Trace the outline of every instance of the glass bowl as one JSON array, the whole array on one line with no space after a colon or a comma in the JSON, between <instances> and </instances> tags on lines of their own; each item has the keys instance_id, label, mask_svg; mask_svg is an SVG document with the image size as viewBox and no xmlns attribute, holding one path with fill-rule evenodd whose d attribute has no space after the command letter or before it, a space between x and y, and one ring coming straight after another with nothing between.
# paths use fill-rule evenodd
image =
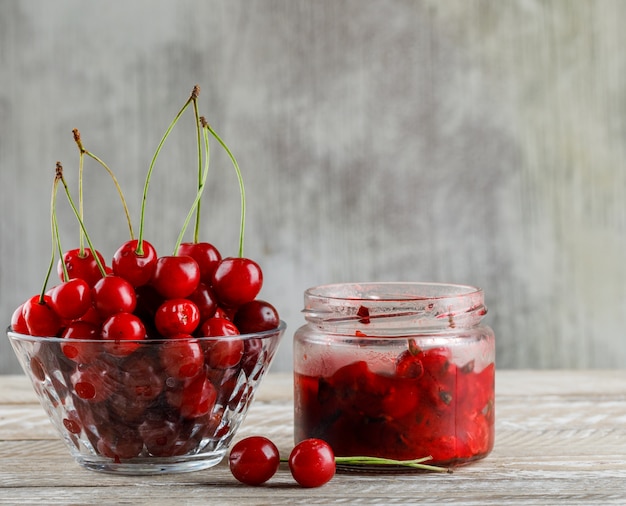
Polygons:
<instances>
[{"instance_id":1,"label":"glass bowl","mask_svg":"<svg viewBox=\"0 0 626 506\"><path fill-rule=\"evenodd\" d=\"M261 381L270 366L286 327L282 320L278 328L258 333L224 337L208 337L117 342L29 336L7 331L9 340L43 407L74 458L83 468L111 473L140 475L193 471L212 467L221 461L244 418ZM119 345L136 347L129 355L120 356Z\"/></svg>"}]
</instances>

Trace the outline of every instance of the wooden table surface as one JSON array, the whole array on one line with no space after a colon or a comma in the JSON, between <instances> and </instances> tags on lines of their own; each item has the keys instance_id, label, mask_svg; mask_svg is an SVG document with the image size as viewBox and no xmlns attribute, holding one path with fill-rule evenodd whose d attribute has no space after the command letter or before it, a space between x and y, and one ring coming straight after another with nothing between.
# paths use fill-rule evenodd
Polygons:
<instances>
[{"instance_id":1,"label":"wooden table surface","mask_svg":"<svg viewBox=\"0 0 626 506\"><path fill-rule=\"evenodd\" d=\"M314 489L301 489L293 481L287 468L282 466L272 480L262 487L243 486L232 477L225 461L212 469L189 473L148 477L117 476L84 470L75 464L38 403L25 376L0 376L0 504L184 504L386 504L532 505L537 504L626 505L626 370L616 371L501 371L497 372L496 443L493 452L484 460L456 469L453 474L430 473L393 475L339 474L325 486ZM237 438L260 433L274 440L284 455L292 448L292 382L289 374L271 374L265 380Z\"/></svg>"}]
</instances>

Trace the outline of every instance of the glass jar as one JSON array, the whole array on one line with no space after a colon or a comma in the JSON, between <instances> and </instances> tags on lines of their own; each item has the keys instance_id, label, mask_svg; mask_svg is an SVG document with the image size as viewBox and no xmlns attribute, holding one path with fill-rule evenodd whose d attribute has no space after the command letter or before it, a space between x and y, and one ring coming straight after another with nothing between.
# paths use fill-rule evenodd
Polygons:
<instances>
[{"instance_id":1,"label":"glass jar","mask_svg":"<svg viewBox=\"0 0 626 506\"><path fill-rule=\"evenodd\" d=\"M471 286L429 283L353 283L320 286L306 290L304 315L307 323L296 331L294 338L294 388L295 442L314 437L328 441L337 456L370 456L401 460L432 457L431 464L457 466L489 455L494 443L494 411L495 339L492 329L480 323L487 311L482 290Z\"/></svg>"}]
</instances>

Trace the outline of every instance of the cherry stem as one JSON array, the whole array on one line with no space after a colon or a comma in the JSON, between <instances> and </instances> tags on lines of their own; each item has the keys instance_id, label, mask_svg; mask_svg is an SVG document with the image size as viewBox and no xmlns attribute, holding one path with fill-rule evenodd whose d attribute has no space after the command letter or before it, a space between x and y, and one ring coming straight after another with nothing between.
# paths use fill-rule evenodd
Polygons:
<instances>
[{"instance_id":1,"label":"cherry stem","mask_svg":"<svg viewBox=\"0 0 626 506\"><path fill-rule=\"evenodd\" d=\"M407 467L424 470L446 473L452 473L452 469L433 465L423 464L427 461L432 460L432 456L409 460L399 460L375 457L361 456L356 456L352 457L335 457L336 464L357 465L383 465Z\"/></svg>"},{"instance_id":2,"label":"cherry stem","mask_svg":"<svg viewBox=\"0 0 626 506\"><path fill-rule=\"evenodd\" d=\"M242 175L238 164L232 152L218 134L214 131L210 125L206 125L212 135L217 140L227 153L235 169L240 188L241 202L241 217L240 228L239 243L238 256L243 258L243 252L245 224L246 203L245 200L245 190Z\"/></svg>"},{"instance_id":3,"label":"cherry stem","mask_svg":"<svg viewBox=\"0 0 626 506\"><path fill-rule=\"evenodd\" d=\"M210 153L209 145L208 126L204 117L199 118L204 136L204 142L206 155L205 160L205 166L203 171L201 180L199 182L198 191L180 232L174 249L174 256L176 256L186 230L192 217L200 202L204 189L209 169Z\"/></svg>"},{"instance_id":4,"label":"cherry stem","mask_svg":"<svg viewBox=\"0 0 626 506\"><path fill-rule=\"evenodd\" d=\"M406 460L398 460L378 457L362 456L345 457L337 456L335 458L335 463L340 465L365 466L369 465L382 466L395 466L406 467L423 470L444 473L453 473L453 469L438 466L423 464L427 461L432 460L431 456L416 459ZM281 458L280 461L286 463L290 460L286 458Z\"/></svg>"},{"instance_id":5,"label":"cherry stem","mask_svg":"<svg viewBox=\"0 0 626 506\"><path fill-rule=\"evenodd\" d=\"M57 172L54 179L51 198L50 214L51 222L51 237L52 241L51 256L48 268L40 294L39 301L40 304L44 304L44 297L53 268L55 260L55 253L58 242L58 227L56 223L56 199L59 177Z\"/></svg>"},{"instance_id":6,"label":"cherry stem","mask_svg":"<svg viewBox=\"0 0 626 506\"><path fill-rule=\"evenodd\" d=\"M199 94L200 90L199 86L195 85L190 96L168 127L160 141L150 163L144 185L141 208L141 212L139 228L138 241L136 251L136 255L143 255L143 238L145 211L148 189L155 163L162 148L166 140L176 124L189 105L193 102L195 103Z\"/></svg>"},{"instance_id":7,"label":"cherry stem","mask_svg":"<svg viewBox=\"0 0 626 506\"><path fill-rule=\"evenodd\" d=\"M134 233L131 220L130 215L126 201L118 181L112 170L107 165L107 164L94 154L84 148L81 140L80 133L78 129L73 130L74 139L82 156L86 155L90 157L100 164L108 173L112 180L116 188L124 210L130 234L131 241L134 238Z\"/></svg>"},{"instance_id":8,"label":"cherry stem","mask_svg":"<svg viewBox=\"0 0 626 506\"><path fill-rule=\"evenodd\" d=\"M198 109L197 100L193 100L193 106L196 126L198 157L198 191L203 183L202 182L202 177L203 173L202 168L202 137L203 123L201 126L201 121ZM196 217L193 238L194 243L199 243L199 234L201 214L201 200L199 200L196 207Z\"/></svg>"},{"instance_id":9,"label":"cherry stem","mask_svg":"<svg viewBox=\"0 0 626 506\"><path fill-rule=\"evenodd\" d=\"M83 177L84 155L82 149L79 153L79 175L78 180L79 202L79 208L80 218L84 219L83 187ZM81 229L79 229L79 254L80 258L85 256L84 245L84 231Z\"/></svg>"},{"instance_id":10,"label":"cherry stem","mask_svg":"<svg viewBox=\"0 0 626 506\"><path fill-rule=\"evenodd\" d=\"M62 182L70 205L78 221L90 248L92 254L103 277L107 275L106 271L90 239L83 221L74 203L65 179L63 175L63 168L60 162L57 162L56 169L57 178Z\"/></svg>"}]
</instances>

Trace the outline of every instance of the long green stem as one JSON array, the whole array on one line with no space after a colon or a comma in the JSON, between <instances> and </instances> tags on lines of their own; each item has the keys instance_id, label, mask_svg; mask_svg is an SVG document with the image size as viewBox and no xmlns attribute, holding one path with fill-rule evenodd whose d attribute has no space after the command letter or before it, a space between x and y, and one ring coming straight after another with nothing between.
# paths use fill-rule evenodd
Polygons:
<instances>
[{"instance_id":1,"label":"long green stem","mask_svg":"<svg viewBox=\"0 0 626 506\"><path fill-rule=\"evenodd\" d=\"M224 149L227 153L235 169L239 183L241 200L241 213L240 230L239 241L238 256L243 258L245 223L246 203L243 179L239 166L232 152L218 134L208 124L207 127L211 133Z\"/></svg>"},{"instance_id":2,"label":"long green stem","mask_svg":"<svg viewBox=\"0 0 626 506\"><path fill-rule=\"evenodd\" d=\"M107 275L106 271L87 233L83 220L78 211L73 201L63 174L63 169L61 163L57 161L56 169L56 173L63 185L70 205L78 221L87 241L93 256L103 277Z\"/></svg>"},{"instance_id":3,"label":"long green stem","mask_svg":"<svg viewBox=\"0 0 626 506\"><path fill-rule=\"evenodd\" d=\"M138 240L136 251L137 255L143 255L143 239L145 212L149 183L151 178L155 163L162 148L166 140L169 136L174 127L187 108L191 103L196 101L199 93L199 86L194 86L191 95L177 114L172 122L171 122L159 143L150 163L144 185L141 209Z\"/></svg>"},{"instance_id":4,"label":"long green stem","mask_svg":"<svg viewBox=\"0 0 626 506\"><path fill-rule=\"evenodd\" d=\"M84 218L83 185L84 152L83 154L82 150L79 154L79 172L78 181L79 203L79 212L81 220L85 219ZM84 250L84 233L82 229L79 232L79 253L82 258L85 255Z\"/></svg>"},{"instance_id":5,"label":"long green stem","mask_svg":"<svg viewBox=\"0 0 626 506\"><path fill-rule=\"evenodd\" d=\"M200 121L202 125L202 129L204 134L204 140L206 156L205 159L205 165L196 196L179 234L174 250L173 254L176 255L181 244L186 230L193 215L201 199L204 189L209 169L210 155L209 144L208 127L204 118L201 116Z\"/></svg>"},{"instance_id":6,"label":"long green stem","mask_svg":"<svg viewBox=\"0 0 626 506\"><path fill-rule=\"evenodd\" d=\"M198 160L198 191L202 183L202 131L203 127L201 123L198 109L197 100L193 100L193 104L196 127L197 138ZM193 238L194 243L199 243L199 236L201 213L201 200L199 200L196 207L196 217Z\"/></svg>"},{"instance_id":7,"label":"long green stem","mask_svg":"<svg viewBox=\"0 0 626 506\"><path fill-rule=\"evenodd\" d=\"M100 164L108 173L112 180L115 186L121 201L125 214L129 230L131 240L134 239L134 233L128 207L125 198L118 181L112 170L108 166L106 163L94 154L84 148L78 128L73 130L74 139L82 156L86 155L90 157Z\"/></svg>"},{"instance_id":8,"label":"long green stem","mask_svg":"<svg viewBox=\"0 0 626 506\"><path fill-rule=\"evenodd\" d=\"M393 466L409 467L412 468L437 472L445 472L450 473L451 469L438 466L423 464L427 461L432 460L430 456L422 458L409 460L399 460L375 457L359 456L352 457L335 457L336 464L359 465L370 465Z\"/></svg>"},{"instance_id":9,"label":"long green stem","mask_svg":"<svg viewBox=\"0 0 626 506\"><path fill-rule=\"evenodd\" d=\"M55 252L57 245L57 240L58 228L56 225L56 214L55 210L56 204L56 197L59 179L58 174L58 168L53 184L50 208L51 230L51 238L52 244L50 261L48 267L44 281L40 294L39 301L40 305L44 303L44 297L51 274L54 266L55 258Z\"/></svg>"}]
</instances>

